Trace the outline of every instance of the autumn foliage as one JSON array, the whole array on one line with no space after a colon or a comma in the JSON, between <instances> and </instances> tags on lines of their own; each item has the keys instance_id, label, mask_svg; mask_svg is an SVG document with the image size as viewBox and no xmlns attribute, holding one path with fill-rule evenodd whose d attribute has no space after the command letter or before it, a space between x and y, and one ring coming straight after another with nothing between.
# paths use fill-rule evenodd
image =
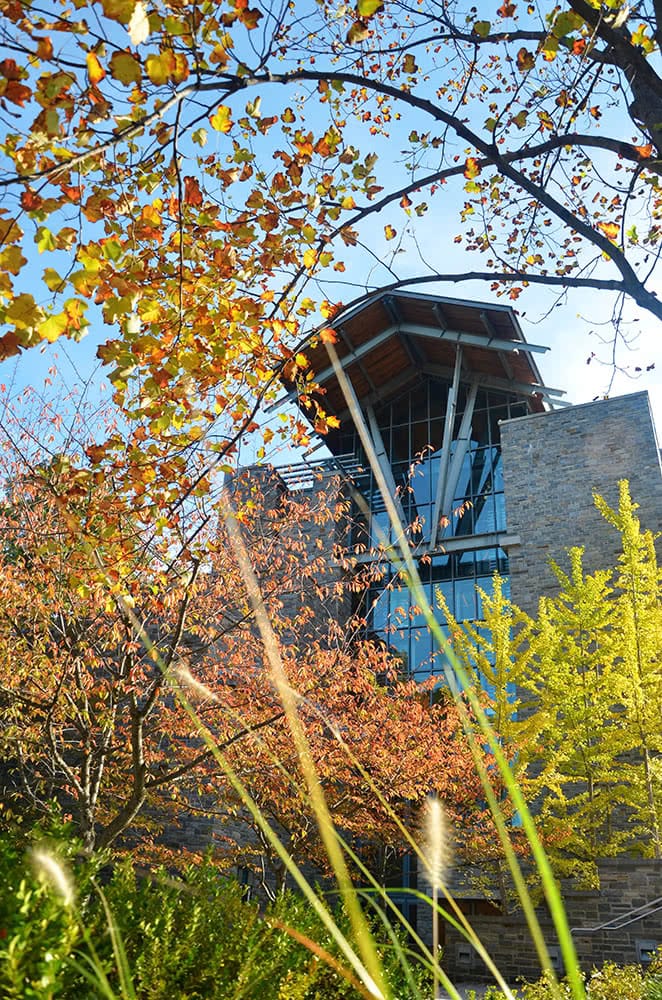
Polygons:
<instances>
[{"instance_id":1,"label":"autumn foliage","mask_svg":"<svg viewBox=\"0 0 662 1000\"><path fill-rule=\"evenodd\" d=\"M295 3L278 8L242 0L212 3L122 0L29 7L18 0L2 0L5 55L0 64L0 99L6 129L0 149L0 183L5 195L0 216L0 351L3 357L105 324L110 337L100 351L117 398L146 444L172 453L206 448L206 467L230 455L238 435L254 424L260 402L274 398L282 375L295 381L310 405L311 424L324 429L330 416L308 394L315 375L306 367L305 344L320 326L330 330L340 305L356 298L356 275L368 275L365 291L412 282L488 281L496 294L516 299L532 284L613 292L615 323L622 318L623 296L662 319L662 307L654 291L659 242L662 87L655 60L660 35L655 4L506 3L466 14L454 4L393 4L364 0L348 5ZM421 248L445 224L449 271L438 271ZM299 415L283 430L301 441L311 432ZM112 439L106 454L115 455L124 446Z\"/></svg>"},{"instance_id":2,"label":"autumn foliage","mask_svg":"<svg viewBox=\"0 0 662 1000\"><path fill-rule=\"evenodd\" d=\"M360 587L360 578L342 575L329 540L347 509L337 478L320 481L307 493L289 493L273 470L249 470L160 531L140 520L109 474L81 475L73 455L19 452L30 444L26 428L6 411L4 462L6 490L0 513L0 743L3 759L3 822L14 825L50 812L55 801L88 849L129 845L150 861L186 843L186 827L193 819L206 820L205 834L193 847L214 846L218 862L263 870L269 851L175 694L181 690L266 815L288 837L295 855L325 866L318 831L306 798L282 705L271 678L244 581L223 527L222 511L236 510L280 649L332 815L346 837L365 845L405 846L393 815L410 819L428 792L437 791L464 832L467 854L482 851L492 835L455 705L443 698L432 708L428 690L397 676L397 667L381 648L361 640L361 622L351 617L351 590Z\"/></svg>"}]
</instances>

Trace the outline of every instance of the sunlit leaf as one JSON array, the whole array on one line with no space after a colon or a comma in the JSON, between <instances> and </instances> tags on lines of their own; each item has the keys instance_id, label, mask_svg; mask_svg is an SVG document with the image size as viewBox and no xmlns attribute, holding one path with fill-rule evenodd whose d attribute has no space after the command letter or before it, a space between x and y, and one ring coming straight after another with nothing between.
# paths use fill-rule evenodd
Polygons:
<instances>
[{"instance_id":1,"label":"sunlit leaf","mask_svg":"<svg viewBox=\"0 0 662 1000\"><path fill-rule=\"evenodd\" d=\"M220 105L216 112L209 119L211 125L217 132L226 133L231 130L233 123L231 117L231 110L228 106Z\"/></svg>"},{"instance_id":2,"label":"sunlit leaf","mask_svg":"<svg viewBox=\"0 0 662 1000\"><path fill-rule=\"evenodd\" d=\"M620 230L619 225L613 222L599 222L596 227L610 240L615 241L618 237Z\"/></svg>"},{"instance_id":3,"label":"sunlit leaf","mask_svg":"<svg viewBox=\"0 0 662 1000\"><path fill-rule=\"evenodd\" d=\"M491 26L491 22L486 20L478 20L474 22L472 29L473 33L482 38L486 38L490 34Z\"/></svg>"},{"instance_id":4,"label":"sunlit leaf","mask_svg":"<svg viewBox=\"0 0 662 1000\"><path fill-rule=\"evenodd\" d=\"M88 52L86 57L88 76L92 85L96 85L104 79L106 75L106 71L102 66L97 55L93 52Z\"/></svg>"},{"instance_id":5,"label":"sunlit leaf","mask_svg":"<svg viewBox=\"0 0 662 1000\"><path fill-rule=\"evenodd\" d=\"M113 78L124 84L130 84L140 82L142 75L142 71L140 63L130 52L117 50L112 54L110 61L110 73Z\"/></svg>"},{"instance_id":6,"label":"sunlit leaf","mask_svg":"<svg viewBox=\"0 0 662 1000\"><path fill-rule=\"evenodd\" d=\"M150 33L150 27L146 9L142 0L138 0L135 7L128 25L128 32L132 45L137 46L147 40Z\"/></svg>"},{"instance_id":7,"label":"sunlit leaf","mask_svg":"<svg viewBox=\"0 0 662 1000\"><path fill-rule=\"evenodd\" d=\"M361 17L369 18L379 11L383 6L383 0L358 0L357 7L357 14Z\"/></svg>"},{"instance_id":8,"label":"sunlit leaf","mask_svg":"<svg viewBox=\"0 0 662 1000\"><path fill-rule=\"evenodd\" d=\"M465 178L472 180L480 174L482 169L478 159L474 157L468 157L465 163L464 171L463 171Z\"/></svg>"}]
</instances>

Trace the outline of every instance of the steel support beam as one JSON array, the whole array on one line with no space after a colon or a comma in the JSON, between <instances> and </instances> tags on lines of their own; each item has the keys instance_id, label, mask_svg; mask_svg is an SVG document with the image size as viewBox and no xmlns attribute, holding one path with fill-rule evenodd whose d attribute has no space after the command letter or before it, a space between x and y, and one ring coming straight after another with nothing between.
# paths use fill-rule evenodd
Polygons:
<instances>
[{"instance_id":1,"label":"steel support beam","mask_svg":"<svg viewBox=\"0 0 662 1000\"><path fill-rule=\"evenodd\" d=\"M553 399L552 397L566 395L566 391L536 383L520 382L486 374L474 375L474 379L481 388L492 388L529 396L536 394L548 399L558 405L564 405L562 400ZM422 373L436 377L447 379L452 377L454 371L450 367L428 363L421 368Z\"/></svg>"},{"instance_id":2,"label":"steel support beam","mask_svg":"<svg viewBox=\"0 0 662 1000\"><path fill-rule=\"evenodd\" d=\"M387 340L396 335L401 334L478 347L496 351L512 351L528 353L546 353L550 348L546 346L526 343L522 341L513 341L448 329L443 330L438 327L402 322L388 327L377 335L354 349L340 359L340 364L343 369L360 360ZM316 376L316 382L322 384L334 375L334 366L329 366Z\"/></svg>"},{"instance_id":3,"label":"steel support beam","mask_svg":"<svg viewBox=\"0 0 662 1000\"><path fill-rule=\"evenodd\" d=\"M401 534L405 532L407 525L403 507L397 488L390 462L373 408L369 405L365 410L368 421L370 434L379 464L385 480L394 502L401 526Z\"/></svg>"},{"instance_id":4,"label":"steel support beam","mask_svg":"<svg viewBox=\"0 0 662 1000\"><path fill-rule=\"evenodd\" d=\"M478 383L472 383L468 393L467 399L453 457L444 495L442 499L442 513L450 509L454 498L463 462L468 450L471 437L472 421L478 390Z\"/></svg>"},{"instance_id":5,"label":"steel support beam","mask_svg":"<svg viewBox=\"0 0 662 1000\"><path fill-rule=\"evenodd\" d=\"M456 352L455 363L452 382L449 391L442 440L439 475L435 497L434 510L431 527L430 542L431 548L436 545L442 498L445 493L450 464L450 453L457 406L457 402L462 364L462 348L458 345Z\"/></svg>"},{"instance_id":6,"label":"steel support beam","mask_svg":"<svg viewBox=\"0 0 662 1000\"><path fill-rule=\"evenodd\" d=\"M479 386L476 382L472 382L468 393L461 423L455 445L455 449L442 491L438 488L435 504L430 542L430 549L435 548L439 523L443 515L450 511L462 465L469 446L473 414Z\"/></svg>"}]
</instances>

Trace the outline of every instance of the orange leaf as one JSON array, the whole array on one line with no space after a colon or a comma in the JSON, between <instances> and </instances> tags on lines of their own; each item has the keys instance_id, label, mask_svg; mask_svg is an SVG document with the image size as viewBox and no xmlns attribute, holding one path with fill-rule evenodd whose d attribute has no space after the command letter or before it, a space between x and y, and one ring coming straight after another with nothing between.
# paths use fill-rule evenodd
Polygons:
<instances>
[{"instance_id":1,"label":"orange leaf","mask_svg":"<svg viewBox=\"0 0 662 1000\"><path fill-rule=\"evenodd\" d=\"M37 50L37 55L40 60L48 60L52 58L53 54L53 47L51 39L48 37L43 37L38 39Z\"/></svg>"},{"instance_id":2,"label":"orange leaf","mask_svg":"<svg viewBox=\"0 0 662 1000\"><path fill-rule=\"evenodd\" d=\"M27 188L22 193L20 199L21 206L27 211L33 211L38 210L43 203L43 198L31 188Z\"/></svg>"},{"instance_id":3,"label":"orange leaf","mask_svg":"<svg viewBox=\"0 0 662 1000\"><path fill-rule=\"evenodd\" d=\"M184 176L185 194L185 203L192 206L197 207L201 206L203 202L203 198L198 181L194 176Z\"/></svg>"},{"instance_id":4,"label":"orange leaf","mask_svg":"<svg viewBox=\"0 0 662 1000\"><path fill-rule=\"evenodd\" d=\"M465 178L471 180L478 176L481 172L481 166L477 158L473 157L469 157L466 161L463 173L464 173Z\"/></svg>"},{"instance_id":5,"label":"orange leaf","mask_svg":"<svg viewBox=\"0 0 662 1000\"><path fill-rule=\"evenodd\" d=\"M90 445L85 450L87 456L93 464L97 464L105 458L107 453L107 448L103 445Z\"/></svg>"},{"instance_id":6,"label":"orange leaf","mask_svg":"<svg viewBox=\"0 0 662 1000\"><path fill-rule=\"evenodd\" d=\"M7 99L13 103L23 107L25 103L31 96L31 89L27 86L14 80L9 80L3 95Z\"/></svg>"},{"instance_id":7,"label":"orange leaf","mask_svg":"<svg viewBox=\"0 0 662 1000\"><path fill-rule=\"evenodd\" d=\"M324 343L329 343L333 344L337 342L337 336L336 332L333 328L329 327L324 327L320 332L320 340Z\"/></svg>"},{"instance_id":8,"label":"orange leaf","mask_svg":"<svg viewBox=\"0 0 662 1000\"><path fill-rule=\"evenodd\" d=\"M619 227L617 223L611 222L602 222L598 223L597 227L609 240L614 241L618 237L619 231Z\"/></svg>"},{"instance_id":9,"label":"orange leaf","mask_svg":"<svg viewBox=\"0 0 662 1000\"><path fill-rule=\"evenodd\" d=\"M642 158L646 159L651 157L653 150L653 144L648 144L644 146L635 146L636 150Z\"/></svg>"},{"instance_id":10,"label":"orange leaf","mask_svg":"<svg viewBox=\"0 0 662 1000\"><path fill-rule=\"evenodd\" d=\"M16 80L20 79L21 71L19 67L14 59L6 58L0 62L0 75L4 76L7 80Z\"/></svg>"},{"instance_id":11,"label":"orange leaf","mask_svg":"<svg viewBox=\"0 0 662 1000\"><path fill-rule=\"evenodd\" d=\"M21 348L16 331L10 331L0 338L0 361L15 355L20 354Z\"/></svg>"}]
</instances>

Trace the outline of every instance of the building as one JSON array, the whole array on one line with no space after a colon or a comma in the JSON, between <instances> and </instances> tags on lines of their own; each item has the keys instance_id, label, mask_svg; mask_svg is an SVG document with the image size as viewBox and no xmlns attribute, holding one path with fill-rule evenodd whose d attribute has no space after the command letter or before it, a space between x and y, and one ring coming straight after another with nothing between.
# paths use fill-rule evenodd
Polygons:
<instances>
[{"instance_id":1,"label":"building","mask_svg":"<svg viewBox=\"0 0 662 1000\"><path fill-rule=\"evenodd\" d=\"M540 595L553 592L558 583L548 566L549 557L562 561L568 547L587 543L586 570L610 566L615 561L615 538L593 506L594 490L615 503L618 479L628 478L645 527L657 530L662 526L662 480L659 451L646 392L570 407L562 390L545 386L535 361L547 348L527 342L510 307L473 303L407 292L376 295L335 320L337 360L332 364L323 342L308 352L324 409L338 418L341 427L323 439L331 457L315 463L316 470L340 471L358 501L350 539L358 561L381 560L385 574L367 593L364 608L370 634L384 642L400 657L406 670L419 679L442 672L441 655L399 576L383 549L396 538L366 452L372 450L398 513L432 608L439 587L457 620L480 619L477 586L488 592L495 569L507 580L514 603L533 613ZM608 957L627 962L639 958L662 940L662 862L620 860L601 868L603 892L568 896L571 922L579 927L577 945L585 961ZM525 926L518 916L495 920L495 911L477 899L466 902L481 936L493 946L505 974L536 973L536 962ZM448 938L446 966L456 975L479 973L482 963L460 939ZM508 954L498 955L504 939L507 926ZM302 468L285 473L296 482Z\"/></svg>"}]
</instances>

